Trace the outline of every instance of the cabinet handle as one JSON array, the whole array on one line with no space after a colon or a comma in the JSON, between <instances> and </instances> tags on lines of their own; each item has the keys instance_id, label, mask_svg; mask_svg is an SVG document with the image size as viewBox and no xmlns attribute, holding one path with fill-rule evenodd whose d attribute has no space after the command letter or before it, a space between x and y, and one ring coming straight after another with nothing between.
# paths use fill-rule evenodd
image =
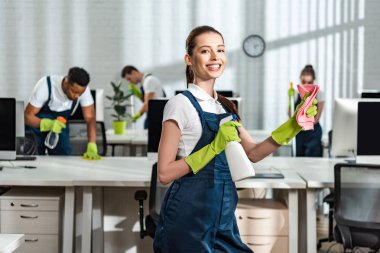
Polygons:
<instances>
[{"instance_id":1,"label":"cabinet handle","mask_svg":"<svg viewBox=\"0 0 380 253\"><path fill-rule=\"evenodd\" d=\"M27 219L35 219L39 217L37 216L30 216L20 215L20 218Z\"/></svg>"},{"instance_id":2,"label":"cabinet handle","mask_svg":"<svg viewBox=\"0 0 380 253\"><path fill-rule=\"evenodd\" d=\"M20 204L21 207L37 207L40 205L36 204Z\"/></svg>"},{"instance_id":3,"label":"cabinet handle","mask_svg":"<svg viewBox=\"0 0 380 253\"><path fill-rule=\"evenodd\" d=\"M25 239L25 242L38 242L38 238L33 238L35 239Z\"/></svg>"},{"instance_id":4,"label":"cabinet handle","mask_svg":"<svg viewBox=\"0 0 380 253\"><path fill-rule=\"evenodd\" d=\"M250 242L246 243L251 246L268 246L272 244L270 243L248 243Z\"/></svg>"},{"instance_id":5,"label":"cabinet handle","mask_svg":"<svg viewBox=\"0 0 380 253\"><path fill-rule=\"evenodd\" d=\"M259 220L270 219L270 217L255 217L247 216L248 219L255 220Z\"/></svg>"}]
</instances>

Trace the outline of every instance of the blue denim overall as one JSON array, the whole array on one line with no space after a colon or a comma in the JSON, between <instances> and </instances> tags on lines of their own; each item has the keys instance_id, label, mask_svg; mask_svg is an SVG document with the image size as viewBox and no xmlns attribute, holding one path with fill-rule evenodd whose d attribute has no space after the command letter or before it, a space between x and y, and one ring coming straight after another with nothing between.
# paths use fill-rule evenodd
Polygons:
<instances>
[{"instance_id":1,"label":"blue denim overall","mask_svg":"<svg viewBox=\"0 0 380 253\"><path fill-rule=\"evenodd\" d=\"M314 130L302 131L296 136L296 156L299 157L322 157L323 155L322 138L322 130L321 125L318 123L314 125ZM295 108L300 104L302 100L300 96L298 96L298 98L295 104Z\"/></svg>"},{"instance_id":2,"label":"blue denim overall","mask_svg":"<svg viewBox=\"0 0 380 253\"><path fill-rule=\"evenodd\" d=\"M66 124L66 128L62 129L62 131L59 137L59 141L55 149L49 149L45 147L44 142L48 132L41 132L38 128L30 127L35 136L37 147L37 155L45 155L45 150L47 149L49 155L71 155L71 147L69 137L69 126L70 125ZM67 121L76 105L77 101L73 101L71 109L60 112L52 111L48 105L51 99L51 83L50 76L47 76L48 95L48 99L43 106L39 112L36 116L42 119L43 118L55 119L59 116L65 117Z\"/></svg>"},{"instance_id":3,"label":"blue denim overall","mask_svg":"<svg viewBox=\"0 0 380 253\"><path fill-rule=\"evenodd\" d=\"M237 226L234 213L237 205L237 194L235 185L232 181L225 154L224 151L218 155L196 174L190 173L183 177L174 181L167 192L161 207L159 223L156 230L154 242L154 249L155 253L205 253L218 252L231 253L252 252L241 240ZM213 141L219 128L219 121L232 113L217 114L206 112L202 110L199 104L189 91L182 92L191 102L196 109L201 120L202 128L202 134L192 153L195 152Z\"/></svg>"}]
</instances>

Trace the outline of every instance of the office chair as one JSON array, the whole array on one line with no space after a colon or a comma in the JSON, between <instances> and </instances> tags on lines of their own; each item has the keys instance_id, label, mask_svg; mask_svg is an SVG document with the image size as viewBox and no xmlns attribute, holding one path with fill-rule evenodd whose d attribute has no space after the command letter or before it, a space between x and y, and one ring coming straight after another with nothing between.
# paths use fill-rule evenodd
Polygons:
<instances>
[{"instance_id":1,"label":"office chair","mask_svg":"<svg viewBox=\"0 0 380 253\"><path fill-rule=\"evenodd\" d=\"M75 156L82 155L86 152L87 148L88 139L87 138L87 123L83 120L68 120L68 124L70 131L70 141L72 149L72 155ZM105 130L104 122L98 121L96 123L96 141L98 148L98 152L100 156L106 156L107 152L107 144Z\"/></svg>"},{"instance_id":2,"label":"office chair","mask_svg":"<svg viewBox=\"0 0 380 253\"><path fill-rule=\"evenodd\" d=\"M35 137L32 131L31 131L27 129L25 131L25 136L23 137L17 137L16 140L16 153L17 155L30 156L36 155L37 151Z\"/></svg>"},{"instance_id":3,"label":"office chair","mask_svg":"<svg viewBox=\"0 0 380 253\"><path fill-rule=\"evenodd\" d=\"M356 247L363 247L370 248L372 252L377 252L380 248L380 165L352 164L337 164L334 166L335 190L335 215L336 225L334 230L334 234L336 241L343 244L344 252L348 249L352 250Z\"/></svg>"},{"instance_id":4,"label":"office chair","mask_svg":"<svg viewBox=\"0 0 380 253\"><path fill-rule=\"evenodd\" d=\"M151 182L149 196L149 214L144 218L144 201L147 197L147 192L144 190L140 190L135 192L135 198L139 203L139 208L140 230L140 236L142 240L145 236L149 236L154 239L155 232L159 219L159 215L156 211L155 206L156 208L156 200L157 178L157 163L152 165Z\"/></svg>"},{"instance_id":5,"label":"office chair","mask_svg":"<svg viewBox=\"0 0 380 253\"><path fill-rule=\"evenodd\" d=\"M323 242L330 242L334 241L333 229L334 215L334 192L333 189L330 193L323 198L323 202L327 203L329 207L328 218L328 237L319 239L317 245L317 249L321 248ZM328 133L328 155L331 159L332 136L333 131L331 129Z\"/></svg>"}]
</instances>

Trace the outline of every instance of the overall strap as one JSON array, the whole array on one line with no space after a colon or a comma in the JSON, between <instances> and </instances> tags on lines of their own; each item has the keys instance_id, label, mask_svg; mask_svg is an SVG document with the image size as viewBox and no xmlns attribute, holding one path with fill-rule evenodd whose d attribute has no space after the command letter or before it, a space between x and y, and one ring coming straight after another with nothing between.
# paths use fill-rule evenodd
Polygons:
<instances>
[{"instance_id":1,"label":"overall strap","mask_svg":"<svg viewBox=\"0 0 380 253\"><path fill-rule=\"evenodd\" d=\"M190 91L186 90L182 93L182 94L188 98L193 105L197 111L200 117L203 112L202 108L201 107L196 99Z\"/></svg>"},{"instance_id":2,"label":"overall strap","mask_svg":"<svg viewBox=\"0 0 380 253\"><path fill-rule=\"evenodd\" d=\"M45 103L47 106L50 101L51 97L51 88L52 90L51 85L51 81L50 76L47 76L47 80L48 92L48 99Z\"/></svg>"},{"instance_id":3,"label":"overall strap","mask_svg":"<svg viewBox=\"0 0 380 253\"><path fill-rule=\"evenodd\" d=\"M70 116L74 115L75 111L76 111L79 104L79 99L78 99L74 101L73 101L70 111Z\"/></svg>"}]
</instances>

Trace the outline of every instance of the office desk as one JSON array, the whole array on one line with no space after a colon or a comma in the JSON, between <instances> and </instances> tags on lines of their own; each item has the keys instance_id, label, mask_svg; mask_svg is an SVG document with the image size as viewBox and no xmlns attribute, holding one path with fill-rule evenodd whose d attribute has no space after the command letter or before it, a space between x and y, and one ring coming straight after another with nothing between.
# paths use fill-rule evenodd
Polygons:
<instances>
[{"instance_id":1,"label":"office desk","mask_svg":"<svg viewBox=\"0 0 380 253\"><path fill-rule=\"evenodd\" d=\"M136 154L136 146L146 146L148 142L148 134L147 130L142 130L126 129L125 134L121 135L115 135L113 129L108 129L106 132L107 145L109 145L112 147L111 154L113 157L115 153L115 147L118 146L128 146L130 149L130 155L132 156Z\"/></svg>"},{"instance_id":2,"label":"office desk","mask_svg":"<svg viewBox=\"0 0 380 253\"><path fill-rule=\"evenodd\" d=\"M23 234L0 234L0 253L10 253L17 249L18 248L23 244L25 239Z\"/></svg>"},{"instance_id":3,"label":"office desk","mask_svg":"<svg viewBox=\"0 0 380 253\"><path fill-rule=\"evenodd\" d=\"M107 157L97 161L90 161L84 160L79 157L57 157L39 156L36 161L16 161L11 163L15 166L26 165L36 166L36 169L11 168L13 169L4 168L0 173L0 185L19 186L48 186L65 187L65 200L63 230L63 248L62 252L67 253L73 252L74 221L75 187L83 188L82 232L82 253L91 253L92 222L93 200L93 187L102 187L107 186L114 187L118 186L125 187L146 187L150 185L150 176L152 163L145 158L115 158ZM103 236L101 232L93 240L94 246L92 252L103 252ZM94 202L94 208L101 206L103 199L96 199ZM0 162L4 164L8 162Z\"/></svg>"},{"instance_id":4,"label":"office desk","mask_svg":"<svg viewBox=\"0 0 380 253\"><path fill-rule=\"evenodd\" d=\"M301 252L298 247L298 238L300 237L299 230L298 206L299 200L299 191L305 191L306 185L303 179L301 179L295 171L285 170L278 169L284 175L284 179L247 179L237 182L236 185L239 188L269 188L274 189L274 197L284 199L286 200L289 212L289 238L288 236L289 244L289 253L297 252ZM255 167L255 172L264 172L268 170L268 167L264 166L259 167L261 168Z\"/></svg>"},{"instance_id":5,"label":"office desk","mask_svg":"<svg viewBox=\"0 0 380 253\"><path fill-rule=\"evenodd\" d=\"M23 161L11 162L15 165L35 165L37 169L4 169L0 173L0 185L27 186L60 186L65 187L65 200L63 246L63 253L73 252L73 236L75 187L83 188L82 252L87 253L91 251L91 229L93 194L93 187L149 187L152 162L145 157L106 157L98 161L90 161L84 160L79 157L47 157L43 156L34 161ZM287 198L289 210L289 253L300 252L306 252L305 242L307 242L307 252L311 253L316 251L316 226L315 191L321 188L332 186L334 181L333 174L333 166L342 159L275 157L269 157L252 166L258 171L273 167L278 169L285 175L285 179L247 179L237 183L237 187L244 188L271 188L281 190L282 194ZM93 240L96 244L102 241L102 235L98 235L101 239ZM93 247L94 252L103 248ZM300 214L298 218L298 208L300 208ZM94 199L95 203L102 200Z\"/></svg>"},{"instance_id":6,"label":"office desk","mask_svg":"<svg viewBox=\"0 0 380 253\"><path fill-rule=\"evenodd\" d=\"M300 252L316 253L317 240L316 227L316 192L321 189L326 188L334 188L334 164L344 162L344 159L315 158L307 157L269 157L256 164L254 164L255 168L276 168L282 171L295 171L306 183L306 187L305 191L300 191L299 201L300 205L299 222L299 235L300 233L299 242Z\"/></svg>"}]
</instances>

